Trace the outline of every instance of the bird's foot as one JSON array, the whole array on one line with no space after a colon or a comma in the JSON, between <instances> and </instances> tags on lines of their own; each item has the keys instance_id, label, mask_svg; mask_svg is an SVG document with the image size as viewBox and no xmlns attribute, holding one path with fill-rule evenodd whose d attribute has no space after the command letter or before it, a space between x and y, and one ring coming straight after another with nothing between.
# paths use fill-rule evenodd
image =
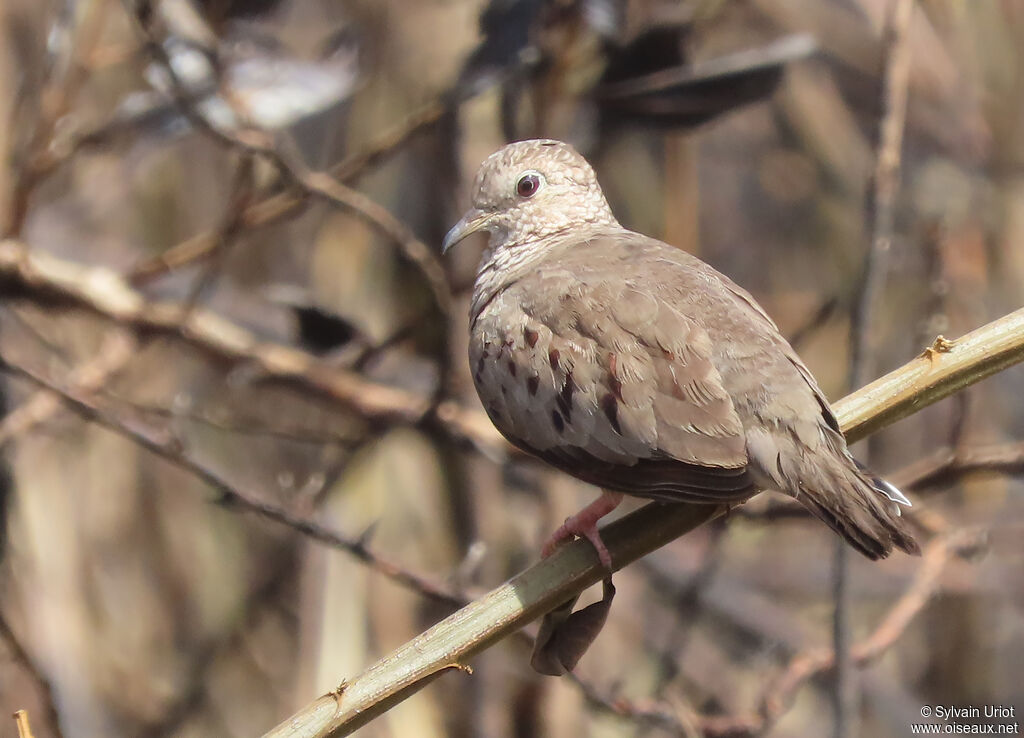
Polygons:
<instances>
[{"instance_id":1,"label":"bird's foot","mask_svg":"<svg viewBox=\"0 0 1024 738\"><path fill-rule=\"evenodd\" d=\"M610 571L612 570L612 559L598 531L597 522L603 517L614 510L621 502L624 496L620 493L604 491L599 498L566 520L545 543L542 549L542 558L549 557L561 543L577 536L588 539L594 547L602 565Z\"/></svg>"}]
</instances>

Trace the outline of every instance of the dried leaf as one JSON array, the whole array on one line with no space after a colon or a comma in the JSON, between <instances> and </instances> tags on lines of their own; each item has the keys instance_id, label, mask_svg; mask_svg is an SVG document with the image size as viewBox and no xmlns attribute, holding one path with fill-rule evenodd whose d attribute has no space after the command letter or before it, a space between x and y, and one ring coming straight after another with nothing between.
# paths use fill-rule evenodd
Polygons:
<instances>
[{"instance_id":1,"label":"dried leaf","mask_svg":"<svg viewBox=\"0 0 1024 738\"><path fill-rule=\"evenodd\" d=\"M567 601L543 617L530 664L538 673L554 676L560 676L572 670L603 628L616 591L610 577L603 580L603 596L601 600L575 612L571 610L577 598Z\"/></svg>"}]
</instances>

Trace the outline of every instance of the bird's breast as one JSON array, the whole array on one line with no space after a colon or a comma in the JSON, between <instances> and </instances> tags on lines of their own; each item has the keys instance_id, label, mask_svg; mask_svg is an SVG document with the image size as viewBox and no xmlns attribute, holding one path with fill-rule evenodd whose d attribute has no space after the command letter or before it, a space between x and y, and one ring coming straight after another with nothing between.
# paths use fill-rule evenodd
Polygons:
<instances>
[{"instance_id":1,"label":"bird's breast","mask_svg":"<svg viewBox=\"0 0 1024 738\"><path fill-rule=\"evenodd\" d=\"M499 293L476 318L471 334L469 353L471 373L481 402L495 425L505 436L538 452L565 446L588 447L595 424L595 414L599 412L600 389L605 383L596 345L592 340L573 332L563 335L524 311L519 300Z\"/></svg>"}]
</instances>

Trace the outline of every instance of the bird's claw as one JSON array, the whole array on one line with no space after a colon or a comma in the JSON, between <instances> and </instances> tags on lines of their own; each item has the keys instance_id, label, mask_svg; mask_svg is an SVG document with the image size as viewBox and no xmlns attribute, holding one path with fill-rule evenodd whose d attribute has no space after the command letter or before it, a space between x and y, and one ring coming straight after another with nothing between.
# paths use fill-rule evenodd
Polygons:
<instances>
[{"instance_id":1,"label":"bird's claw","mask_svg":"<svg viewBox=\"0 0 1024 738\"><path fill-rule=\"evenodd\" d=\"M547 559L562 542L578 537L584 538L592 544L602 565L610 571L613 570L612 558L599 533L597 523L603 516L614 510L623 499L620 493L605 492L601 497L574 515L567 518L545 543L542 549L542 557Z\"/></svg>"}]
</instances>

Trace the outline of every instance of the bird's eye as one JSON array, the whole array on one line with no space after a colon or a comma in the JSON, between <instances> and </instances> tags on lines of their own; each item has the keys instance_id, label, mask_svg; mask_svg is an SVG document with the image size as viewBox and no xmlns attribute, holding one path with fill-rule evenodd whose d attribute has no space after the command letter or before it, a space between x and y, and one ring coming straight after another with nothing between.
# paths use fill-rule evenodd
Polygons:
<instances>
[{"instance_id":1,"label":"bird's eye","mask_svg":"<svg viewBox=\"0 0 1024 738\"><path fill-rule=\"evenodd\" d=\"M516 187L517 194L523 198L527 198L531 197L537 192L540 187L541 181L539 175L532 173L526 173L519 178Z\"/></svg>"}]
</instances>

